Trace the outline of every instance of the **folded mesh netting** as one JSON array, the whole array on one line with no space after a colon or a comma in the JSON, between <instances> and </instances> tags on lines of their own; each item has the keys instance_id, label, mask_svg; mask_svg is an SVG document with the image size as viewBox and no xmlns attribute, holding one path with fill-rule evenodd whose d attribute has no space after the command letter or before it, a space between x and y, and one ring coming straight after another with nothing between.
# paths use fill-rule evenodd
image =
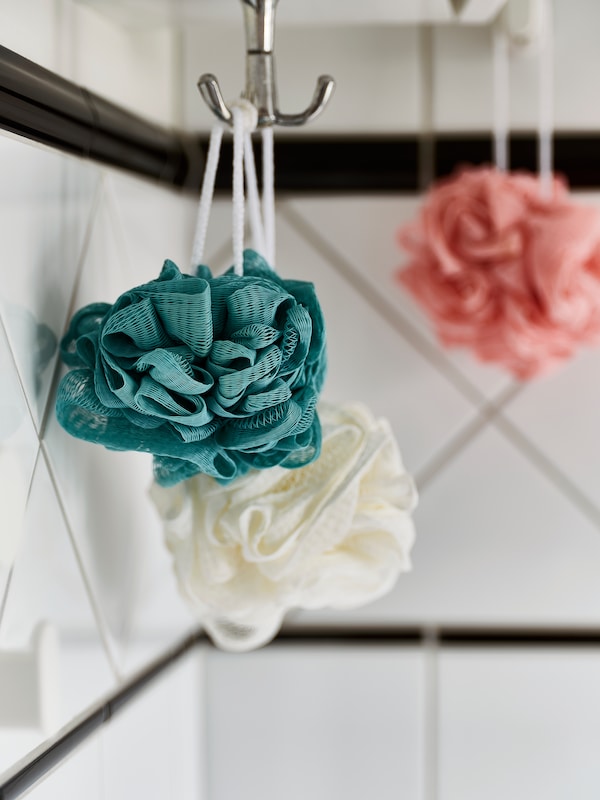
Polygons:
<instances>
[{"instance_id":1,"label":"folded mesh netting","mask_svg":"<svg viewBox=\"0 0 600 800\"><path fill-rule=\"evenodd\" d=\"M116 450L129 450L153 453L155 480L166 487L200 472L227 482L253 469L276 466L295 468L311 463L320 453L321 429L315 406L323 383L326 366L324 319L312 283L281 279L256 252L244 252L244 276L236 276L232 270L215 278L207 267L200 265L195 276L185 275L168 259L157 279L123 293L114 304L95 303L82 308L73 317L61 345L62 358L71 369L60 382L55 409L60 423L71 435Z\"/></svg>"},{"instance_id":2,"label":"folded mesh netting","mask_svg":"<svg viewBox=\"0 0 600 800\"><path fill-rule=\"evenodd\" d=\"M301 469L292 472L278 468L252 473L225 487L204 474L172 487L164 488L152 485L151 496L161 517L180 590L216 644L226 650L243 651L262 646L276 634L288 609L356 608L385 594L410 566L410 552L416 535L411 516L417 500L415 485L405 469L389 423L359 404L336 406L321 404L319 411L323 428L323 443L320 458Z\"/></svg>"}]
</instances>

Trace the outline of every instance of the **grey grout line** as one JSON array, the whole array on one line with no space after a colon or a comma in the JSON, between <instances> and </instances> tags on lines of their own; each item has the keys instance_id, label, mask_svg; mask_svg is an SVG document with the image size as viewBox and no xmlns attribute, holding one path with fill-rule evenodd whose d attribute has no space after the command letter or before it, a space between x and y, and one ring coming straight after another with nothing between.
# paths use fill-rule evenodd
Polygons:
<instances>
[{"instance_id":1,"label":"grey grout line","mask_svg":"<svg viewBox=\"0 0 600 800\"><path fill-rule=\"evenodd\" d=\"M478 415L473 418L456 433L454 437L433 456L415 476L416 485L421 493L435 478L446 467L465 449L486 426L493 422L507 404L511 402L523 389L522 384L513 383L500 392L497 396L483 407Z\"/></svg>"},{"instance_id":2,"label":"grey grout line","mask_svg":"<svg viewBox=\"0 0 600 800\"><path fill-rule=\"evenodd\" d=\"M13 366L21 392L24 404L34 431L37 437L37 430L36 421L32 406L31 406L18 364L17 359L1 314L0 315L0 339L3 335L8 351L10 360Z\"/></svg>"},{"instance_id":3,"label":"grey grout line","mask_svg":"<svg viewBox=\"0 0 600 800\"><path fill-rule=\"evenodd\" d=\"M104 171L103 177L105 188L105 206L110 230L113 234L120 263L121 268L125 274L133 272L133 259L129 249L128 242L122 217L120 212L121 204L117 190L115 186L112 173L108 171Z\"/></svg>"},{"instance_id":4,"label":"grey grout line","mask_svg":"<svg viewBox=\"0 0 600 800\"><path fill-rule=\"evenodd\" d=\"M535 467L600 531L600 508L583 492L501 412L524 388L524 384L513 384L493 400L488 402L447 360L442 360L433 346L394 308L376 293L369 283L354 270L345 257L326 241L317 230L289 205L281 205L280 211L289 224L315 248L342 277L346 280L422 355L437 369L443 373L463 395L477 406L480 416L470 421L438 456L425 467L417 478L417 484L421 490L490 422Z\"/></svg>"},{"instance_id":5,"label":"grey grout line","mask_svg":"<svg viewBox=\"0 0 600 800\"><path fill-rule=\"evenodd\" d=\"M111 646L108 631L93 590L78 547L71 522L48 454L44 443L42 443L41 450L60 509L80 573L82 580L84 584L104 649L111 668L118 683L122 683L123 677L117 665L115 656Z\"/></svg>"},{"instance_id":6,"label":"grey grout line","mask_svg":"<svg viewBox=\"0 0 600 800\"><path fill-rule=\"evenodd\" d=\"M600 508L583 492L573 482L567 475L563 472L528 438L503 414L499 414L493 419L492 423L530 463L534 466L600 531Z\"/></svg>"},{"instance_id":7,"label":"grey grout line","mask_svg":"<svg viewBox=\"0 0 600 800\"><path fill-rule=\"evenodd\" d=\"M199 673L199 682L200 692L199 703L203 713L198 715L200 728L201 750L199 761L200 776L199 783L201 787L201 800L209 800L213 797L212 786L213 778L210 745L210 724L208 710L208 705L210 693L210 683L208 673L208 663L210 656L210 651L204 643L197 644L199 656L197 666Z\"/></svg>"},{"instance_id":8,"label":"grey grout line","mask_svg":"<svg viewBox=\"0 0 600 800\"><path fill-rule=\"evenodd\" d=\"M423 737L424 754L422 763L424 772L423 777L423 800L439 800L439 749L440 745L439 726L439 702L440 698L439 683L439 639L436 629L425 630L422 648L424 659L424 707L422 716L424 726Z\"/></svg>"},{"instance_id":9,"label":"grey grout line","mask_svg":"<svg viewBox=\"0 0 600 800\"><path fill-rule=\"evenodd\" d=\"M8 598L13 576L14 568L19 558L19 553L21 540L17 546L14 560L10 567L6 585L0 603L0 629L1 627L4 614ZM35 477L41 455L41 446L38 442L38 446L27 490L25 504L23 511L25 516L28 507ZM21 534L24 535L24 529Z\"/></svg>"},{"instance_id":10,"label":"grey grout line","mask_svg":"<svg viewBox=\"0 0 600 800\"><path fill-rule=\"evenodd\" d=\"M363 297L365 301L423 357L439 372L469 401L478 409L486 404L487 398L451 363L437 349L414 325L405 318L397 308L383 298L359 272L355 270L344 256L336 249L309 223L294 209L288 203L280 205L279 211L296 232L304 238L330 265L337 273Z\"/></svg>"},{"instance_id":11,"label":"grey grout line","mask_svg":"<svg viewBox=\"0 0 600 800\"><path fill-rule=\"evenodd\" d=\"M102 174L105 188L104 195L104 203L108 224L107 234L113 236L121 268L124 274L133 274L133 258L129 248L121 211L122 206L112 173L107 170ZM119 637L121 641L129 643L131 638L133 622L130 615L123 615L121 625L119 629ZM137 572L135 577L131 580L127 588L129 598L134 602L141 590L141 576Z\"/></svg>"},{"instance_id":12,"label":"grey grout line","mask_svg":"<svg viewBox=\"0 0 600 800\"><path fill-rule=\"evenodd\" d=\"M74 308L83 273L98 210L103 192L103 180L101 176L96 186L85 231L80 253L78 259L73 285L65 319L63 323L63 329L60 333L58 346L60 350L60 340L66 331L70 320L74 312ZM49 392L40 425L38 435L41 442L45 435L50 415L54 410L54 399L59 381L62 363L59 352L55 363Z\"/></svg>"},{"instance_id":13,"label":"grey grout line","mask_svg":"<svg viewBox=\"0 0 600 800\"><path fill-rule=\"evenodd\" d=\"M0 631L2 628L2 623L7 603L13 575L14 569L14 563L10 566L9 570L6 583L0 601Z\"/></svg>"}]
</instances>

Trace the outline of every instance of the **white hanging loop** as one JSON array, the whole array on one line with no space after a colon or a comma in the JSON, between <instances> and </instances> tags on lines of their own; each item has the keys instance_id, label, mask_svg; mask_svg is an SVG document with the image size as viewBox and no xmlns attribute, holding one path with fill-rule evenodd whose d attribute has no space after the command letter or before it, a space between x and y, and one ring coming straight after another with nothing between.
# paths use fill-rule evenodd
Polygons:
<instances>
[{"instance_id":1,"label":"white hanging loop","mask_svg":"<svg viewBox=\"0 0 600 800\"><path fill-rule=\"evenodd\" d=\"M191 270L193 274L196 269L203 261L209 218L213 199L216 176L224 127L223 123L216 123L211 132L206 165L204 175L192 250L191 265Z\"/></svg>"},{"instance_id":2,"label":"white hanging loop","mask_svg":"<svg viewBox=\"0 0 600 800\"><path fill-rule=\"evenodd\" d=\"M503 19L501 15L494 24L492 33L493 39L493 142L494 162L497 169L505 172L509 166L508 144L510 119L510 78L508 44L508 38Z\"/></svg>"},{"instance_id":3,"label":"white hanging loop","mask_svg":"<svg viewBox=\"0 0 600 800\"><path fill-rule=\"evenodd\" d=\"M253 246L256 251L266 257L265 235L261 215L260 200L258 190L257 175L251 136L249 132L246 132L244 140L244 160L248 201L248 210L252 235Z\"/></svg>"},{"instance_id":4,"label":"white hanging loop","mask_svg":"<svg viewBox=\"0 0 600 800\"><path fill-rule=\"evenodd\" d=\"M553 128L554 106L553 96L554 90L554 32L552 0L543 0L542 7L540 52L539 50L539 100L538 123L538 165L541 196L547 199L552 196L553 178Z\"/></svg>"},{"instance_id":5,"label":"white hanging loop","mask_svg":"<svg viewBox=\"0 0 600 800\"><path fill-rule=\"evenodd\" d=\"M243 276L243 253L244 231L244 176L243 172L244 150L244 117L242 109L234 106L232 110L233 120L233 195L232 228L234 271L236 275Z\"/></svg>"},{"instance_id":6,"label":"white hanging loop","mask_svg":"<svg viewBox=\"0 0 600 800\"><path fill-rule=\"evenodd\" d=\"M244 171L245 169L249 198L249 212L254 242L259 252L265 253L265 239L261 218L255 165L250 134L256 129L258 114L256 108L248 101L242 98L232 105L233 125L233 187L232 210L232 233L234 264L234 272L238 275L243 275L244 226L245 222ZM202 188L192 252L192 273L202 263L218 165L224 127L222 123L217 123L212 130Z\"/></svg>"},{"instance_id":7,"label":"white hanging loop","mask_svg":"<svg viewBox=\"0 0 600 800\"><path fill-rule=\"evenodd\" d=\"M265 257L271 268L275 269L275 212L274 189L274 150L273 131L272 127L262 128L262 157L263 171L262 175L263 195L263 215L265 235Z\"/></svg>"},{"instance_id":8,"label":"white hanging loop","mask_svg":"<svg viewBox=\"0 0 600 800\"><path fill-rule=\"evenodd\" d=\"M233 206L232 229L234 265L234 274L242 276L243 272L244 230L245 218L244 173L244 152L246 135L255 130L258 119L257 109L248 101L242 98L232 105L233 127Z\"/></svg>"}]
</instances>

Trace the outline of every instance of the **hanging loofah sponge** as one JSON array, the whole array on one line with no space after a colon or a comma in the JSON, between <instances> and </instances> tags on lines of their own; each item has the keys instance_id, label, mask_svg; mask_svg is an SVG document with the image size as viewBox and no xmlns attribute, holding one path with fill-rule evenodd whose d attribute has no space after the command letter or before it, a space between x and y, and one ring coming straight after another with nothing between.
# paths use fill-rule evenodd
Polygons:
<instances>
[{"instance_id":1,"label":"hanging loofah sponge","mask_svg":"<svg viewBox=\"0 0 600 800\"><path fill-rule=\"evenodd\" d=\"M214 278L207 267L199 266L196 276L183 275L174 263L166 260L159 278L124 293L113 305L96 303L82 308L74 316L61 345L63 360L72 368L59 385L56 407L59 422L71 435L115 449L153 453L156 482L166 487L201 472L227 482L253 469L281 466L294 469L312 462L320 453L321 433L315 406L323 383L326 365L324 320L312 283L279 278L259 255L247 249L244 254L244 276L237 276L231 271Z\"/></svg>"},{"instance_id":2,"label":"hanging loofah sponge","mask_svg":"<svg viewBox=\"0 0 600 800\"><path fill-rule=\"evenodd\" d=\"M227 650L242 651L262 646L276 635L286 612L293 608L317 609L329 606L338 609L353 609L383 595L392 588L401 573L410 569L410 553L415 536L411 514L418 500L414 483L405 469L388 421L376 418L361 404L319 406L324 431L321 458L294 473L279 468L251 473L227 487L202 474L169 489L153 485L151 495L164 524L165 535L181 591L217 645Z\"/></svg>"},{"instance_id":3,"label":"hanging loofah sponge","mask_svg":"<svg viewBox=\"0 0 600 800\"><path fill-rule=\"evenodd\" d=\"M486 167L465 169L435 185L427 195L417 219L400 229L398 240L411 256L408 264L397 277L430 316L442 344L469 346L481 360L500 364L521 380L544 374L572 355L580 345L600 343L600 213L597 208L573 202L564 183L555 177L548 197L541 195L538 177L524 173L507 173Z\"/></svg>"}]
</instances>

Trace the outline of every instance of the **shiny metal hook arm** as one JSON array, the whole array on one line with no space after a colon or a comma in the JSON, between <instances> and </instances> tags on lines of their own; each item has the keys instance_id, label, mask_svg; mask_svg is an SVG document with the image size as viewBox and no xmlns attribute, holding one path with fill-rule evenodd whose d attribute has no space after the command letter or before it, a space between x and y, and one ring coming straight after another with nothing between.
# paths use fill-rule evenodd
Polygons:
<instances>
[{"instance_id":1,"label":"shiny metal hook arm","mask_svg":"<svg viewBox=\"0 0 600 800\"><path fill-rule=\"evenodd\" d=\"M320 76L311 103L307 109L297 114L283 114L278 110L273 51L274 44L275 12L278 0L241 0L244 15L246 38L246 86L243 96L257 107L259 128L275 125L288 126L300 126L314 119L322 112L332 95L335 85L334 80L329 76ZM205 74L199 80L198 87L206 103L218 119L231 125L233 118L231 111L224 100L216 77L211 74Z\"/></svg>"},{"instance_id":2,"label":"shiny metal hook arm","mask_svg":"<svg viewBox=\"0 0 600 800\"><path fill-rule=\"evenodd\" d=\"M335 89L335 81L331 76L323 75L318 78L316 88L311 103L305 111L298 114L282 114L277 110L275 116L275 124L282 126L300 126L312 121L321 114L329 101Z\"/></svg>"},{"instance_id":3,"label":"shiny metal hook arm","mask_svg":"<svg viewBox=\"0 0 600 800\"><path fill-rule=\"evenodd\" d=\"M217 118L226 123L232 124L233 115L225 102L217 80L213 74L208 73L201 76L198 82L198 87L201 94L206 103L213 112Z\"/></svg>"}]
</instances>

